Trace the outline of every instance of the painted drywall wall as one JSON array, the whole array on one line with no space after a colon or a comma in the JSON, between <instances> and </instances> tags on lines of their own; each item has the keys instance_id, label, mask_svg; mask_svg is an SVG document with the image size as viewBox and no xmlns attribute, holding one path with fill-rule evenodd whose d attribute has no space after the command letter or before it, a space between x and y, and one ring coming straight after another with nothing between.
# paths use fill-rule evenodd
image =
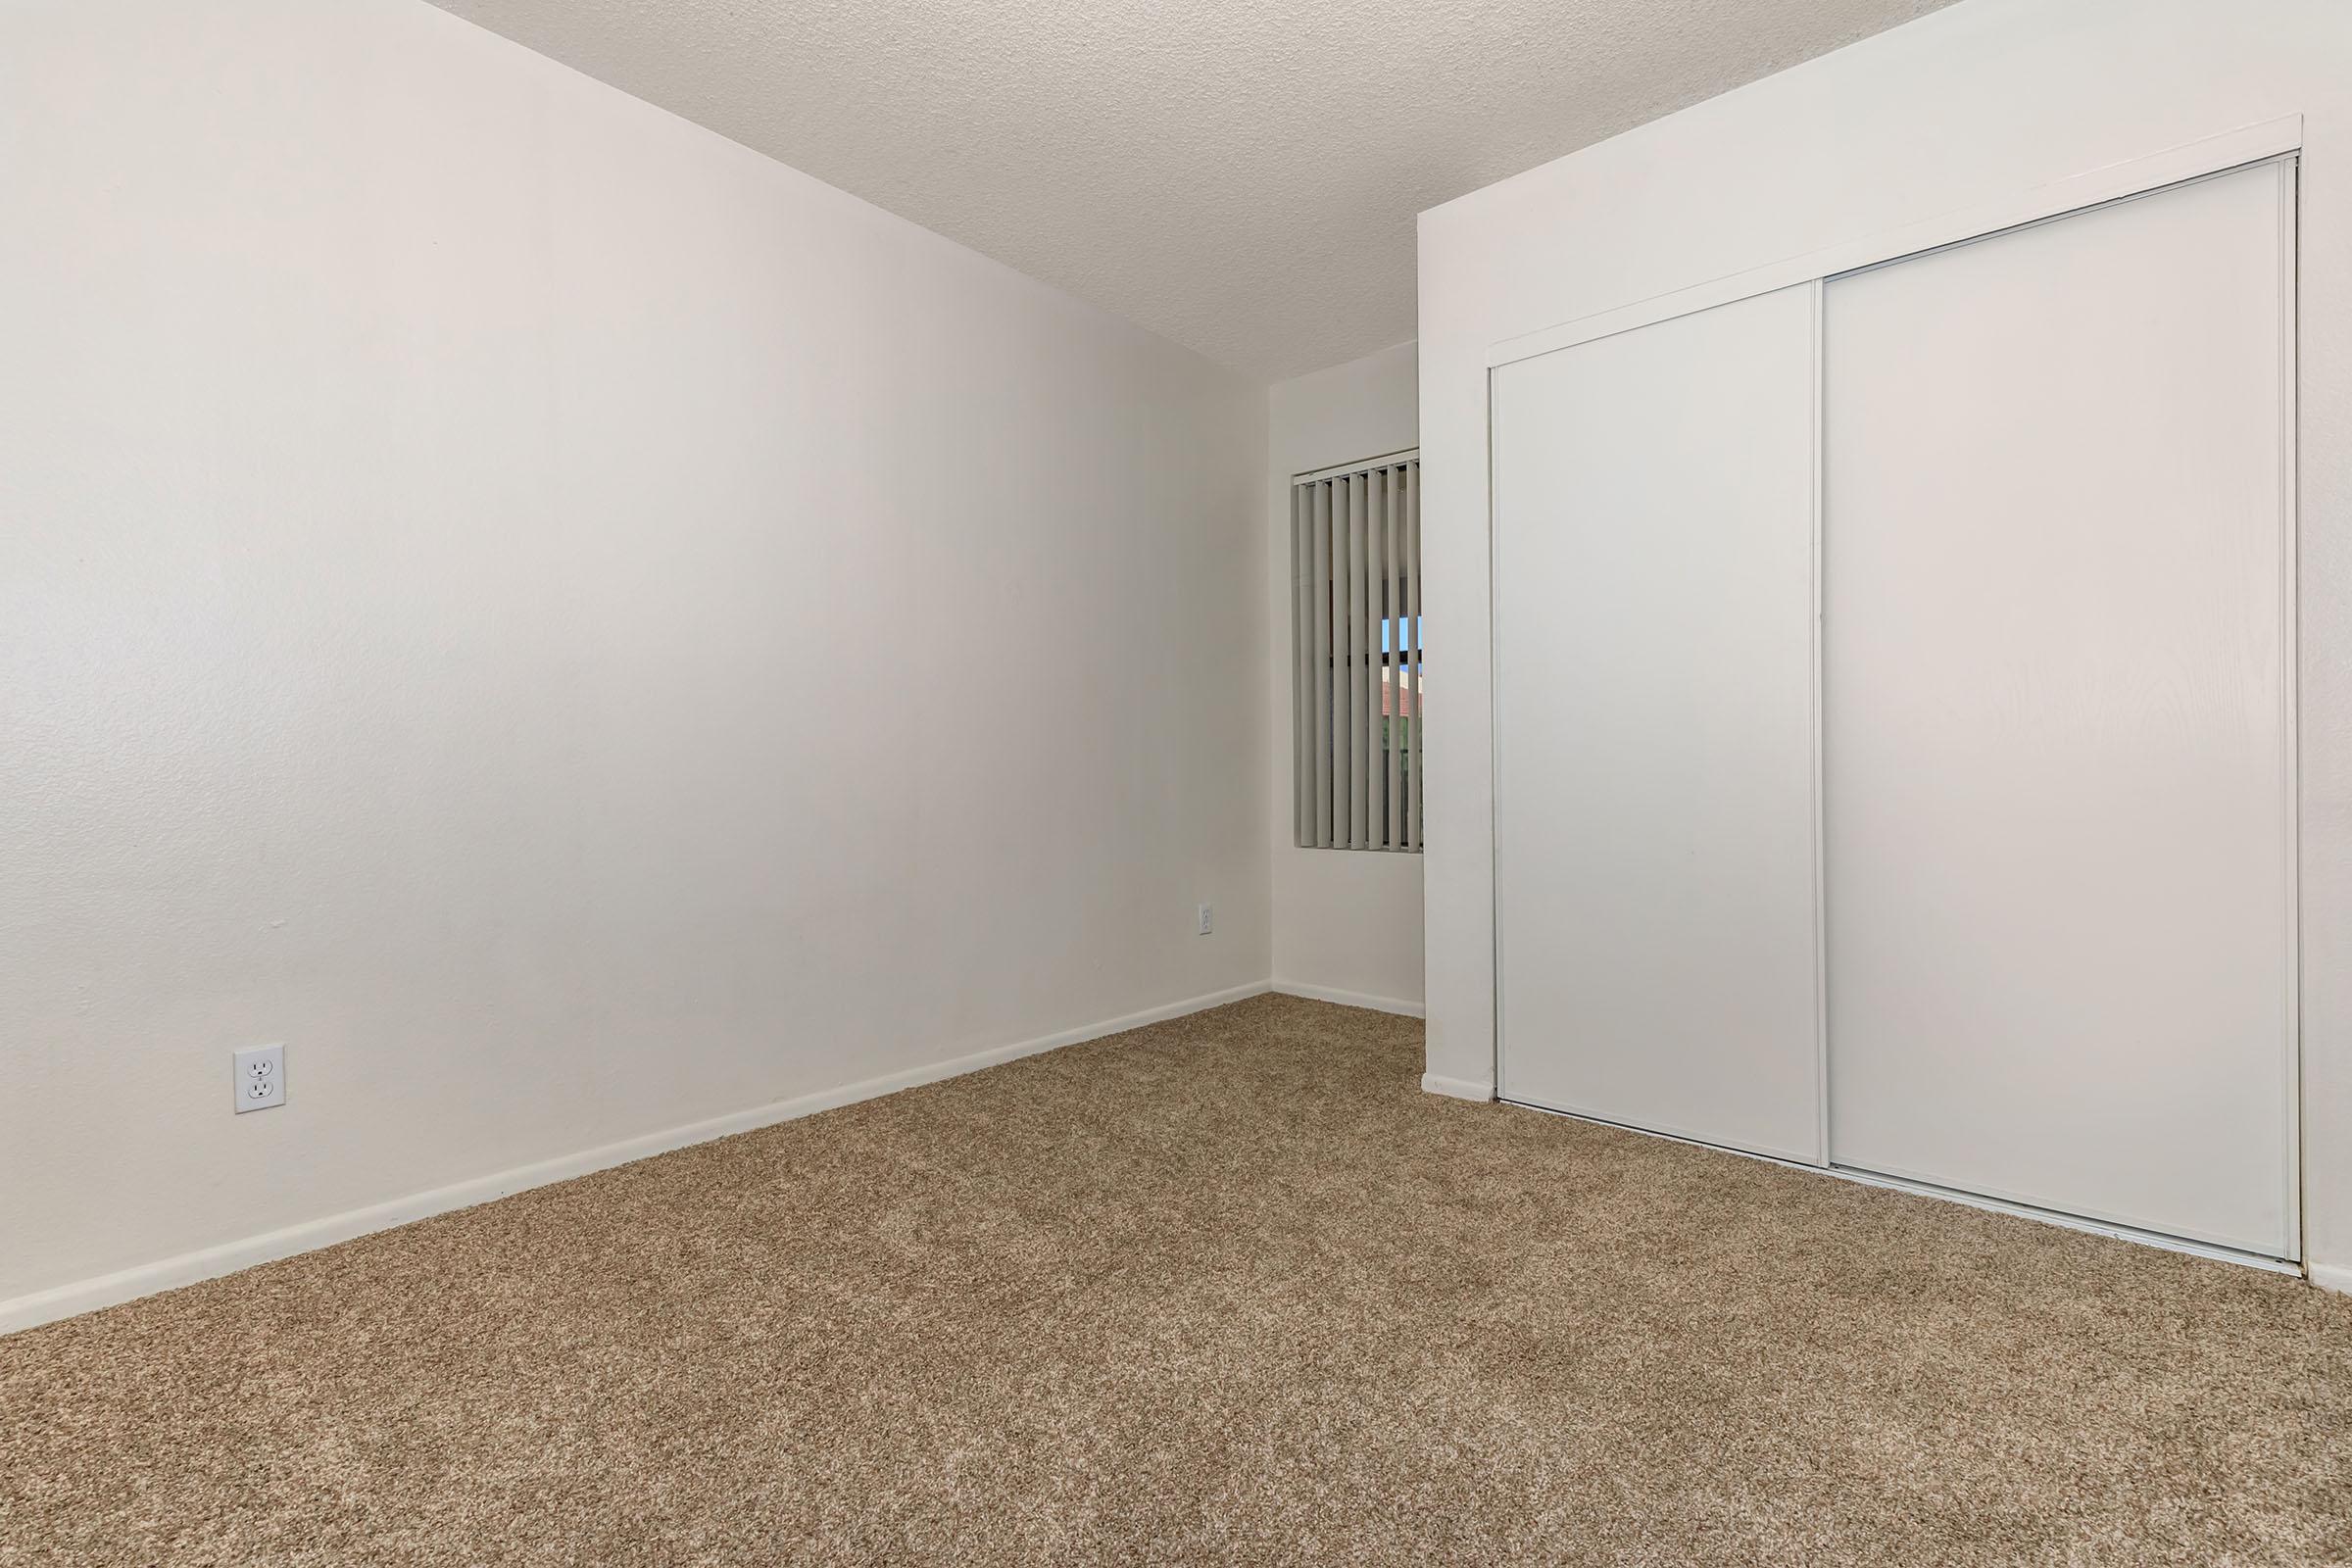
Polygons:
<instances>
[{"instance_id":1,"label":"painted drywall wall","mask_svg":"<svg viewBox=\"0 0 2352 1568\"><path fill-rule=\"evenodd\" d=\"M1263 390L1044 285L415 0L22 0L0 13L0 1301L435 1188L1255 983L1268 975L1261 558ZM290 1096L283 1109L231 1115L230 1050L283 1041ZM1218 904L1216 934L1194 934L1198 902Z\"/></svg>"},{"instance_id":2,"label":"painted drywall wall","mask_svg":"<svg viewBox=\"0 0 2352 1568\"><path fill-rule=\"evenodd\" d=\"M2302 183L2300 655L2302 1007L2306 1242L2316 1277L2352 1285L2352 287L2340 260L2352 251L2352 9L2329 0L1966 0L1952 8L1426 213L1421 220L1421 375L1429 617L1447 629L1447 745L1429 761L1428 950L1431 1073L1492 1083L1494 1028L1486 364L1495 341L1988 201L2285 115L2306 116Z\"/></svg>"},{"instance_id":3,"label":"painted drywall wall","mask_svg":"<svg viewBox=\"0 0 2352 1568\"><path fill-rule=\"evenodd\" d=\"M1423 1004L1423 876L1419 855L1297 848L1293 818L1291 480L1294 475L1413 447L1417 440L1417 352L1408 342L1337 367L1275 384L1268 391L1267 606L1273 975L1279 989L1393 1010L1419 1011Z\"/></svg>"}]
</instances>

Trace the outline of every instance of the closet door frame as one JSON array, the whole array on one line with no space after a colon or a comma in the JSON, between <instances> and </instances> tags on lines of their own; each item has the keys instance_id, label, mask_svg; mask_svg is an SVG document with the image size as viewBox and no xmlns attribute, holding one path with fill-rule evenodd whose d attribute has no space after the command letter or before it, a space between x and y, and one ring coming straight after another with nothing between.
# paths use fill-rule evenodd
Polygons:
<instances>
[{"instance_id":1,"label":"closet door frame","mask_svg":"<svg viewBox=\"0 0 2352 1568\"><path fill-rule=\"evenodd\" d=\"M1494 370L1534 357L1787 288L1809 284L1815 293L1812 675L1813 817L1817 1086L1823 1149L1812 1162L1749 1154L1880 1186L1891 1186L2086 1229L2301 1272L2300 1268L2226 1249L1838 1167L1829 1159L1828 1002L1822 700L1822 569L1825 451L1821 290L1830 279L2267 163L2278 165L2281 182L2280 457L2283 693L2284 866L2286 941L2285 1137L2290 1233L2300 1242L2304 1223L2300 1004L2299 629L2298 624L2297 172L2304 137L2300 114L2238 128L2000 199L1495 342L1489 348L1487 395L1490 464L1494 453ZM1501 635L1494 497L1497 475L1489 473L1489 626L1492 821L1490 887L1498 887L1507 819L1499 706ZM1494 1082L1506 1085L1503 970L1507 940L1497 897L1493 929Z\"/></svg>"}]
</instances>

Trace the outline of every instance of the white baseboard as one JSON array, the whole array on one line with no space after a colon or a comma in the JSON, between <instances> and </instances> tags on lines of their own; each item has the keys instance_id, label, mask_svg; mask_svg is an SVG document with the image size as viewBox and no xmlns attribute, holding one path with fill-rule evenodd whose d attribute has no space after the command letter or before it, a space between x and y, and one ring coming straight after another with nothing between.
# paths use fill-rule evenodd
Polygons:
<instances>
[{"instance_id":1,"label":"white baseboard","mask_svg":"<svg viewBox=\"0 0 2352 1568\"><path fill-rule=\"evenodd\" d=\"M1421 1003L1307 984L1289 980L1277 979L1271 983L1271 990L1277 993L1411 1017L1426 1016L1425 1004Z\"/></svg>"},{"instance_id":2,"label":"white baseboard","mask_svg":"<svg viewBox=\"0 0 2352 1568\"><path fill-rule=\"evenodd\" d=\"M735 1134L739 1134L1264 994L1270 984L1259 982L1192 998L1099 1022L818 1092L511 1169L0 1301L0 1335L145 1297L525 1191Z\"/></svg>"},{"instance_id":3,"label":"white baseboard","mask_svg":"<svg viewBox=\"0 0 2352 1568\"><path fill-rule=\"evenodd\" d=\"M1491 1082L1480 1080L1467 1080L1425 1073L1420 1082L1424 1092L1472 1102L1493 1102L1495 1098L1495 1086Z\"/></svg>"},{"instance_id":4,"label":"white baseboard","mask_svg":"<svg viewBox=\"0 0 2352 1568\"><path fill-rule=\"evenodd\" d=\"M2352 1265L2313 1264L2307 1264L2306 1271L2311 1283L2323 1289L2341 1294L2352 1295Z\"/></svg>"}]
</instances>

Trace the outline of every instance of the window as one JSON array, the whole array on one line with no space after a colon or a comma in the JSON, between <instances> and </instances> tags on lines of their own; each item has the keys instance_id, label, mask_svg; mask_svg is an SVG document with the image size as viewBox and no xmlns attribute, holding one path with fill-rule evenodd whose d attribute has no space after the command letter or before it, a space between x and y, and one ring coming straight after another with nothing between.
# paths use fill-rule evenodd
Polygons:
<instances>
[{"instance_id":1,"label":"window","mask_svg":"<svg viewBox=\"0 0 2352 1568\"><path fill-rule=\"evenodd\" d=\"M1294 625L1295 841L1299 847L1418 852L1422 847L1422 643L1420 555L1420 461L1409 451L1352 466L1298 477L1292 492Z\"/></svg>"}]
</instances>

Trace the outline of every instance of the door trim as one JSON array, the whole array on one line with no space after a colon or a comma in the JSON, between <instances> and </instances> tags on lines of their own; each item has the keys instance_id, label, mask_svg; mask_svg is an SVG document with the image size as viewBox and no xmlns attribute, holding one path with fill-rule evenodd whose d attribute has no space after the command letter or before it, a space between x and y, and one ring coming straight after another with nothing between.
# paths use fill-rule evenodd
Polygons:
<instances>
[{"instance_id":1,"label":"door trim","mask_svg":"<svg viewBox=\"0 0 2352 1568\"><path fill-rule=\"evenodd\" d=\"M2304 138L2302 115L2295 114L2234 129L1991 201L1936 215L1899 227L1757 267L1499 341L1490 346L1487 365L1491 368L1709 308L1933 250L2301 151Z\"/></svg>"}]
</instances>

